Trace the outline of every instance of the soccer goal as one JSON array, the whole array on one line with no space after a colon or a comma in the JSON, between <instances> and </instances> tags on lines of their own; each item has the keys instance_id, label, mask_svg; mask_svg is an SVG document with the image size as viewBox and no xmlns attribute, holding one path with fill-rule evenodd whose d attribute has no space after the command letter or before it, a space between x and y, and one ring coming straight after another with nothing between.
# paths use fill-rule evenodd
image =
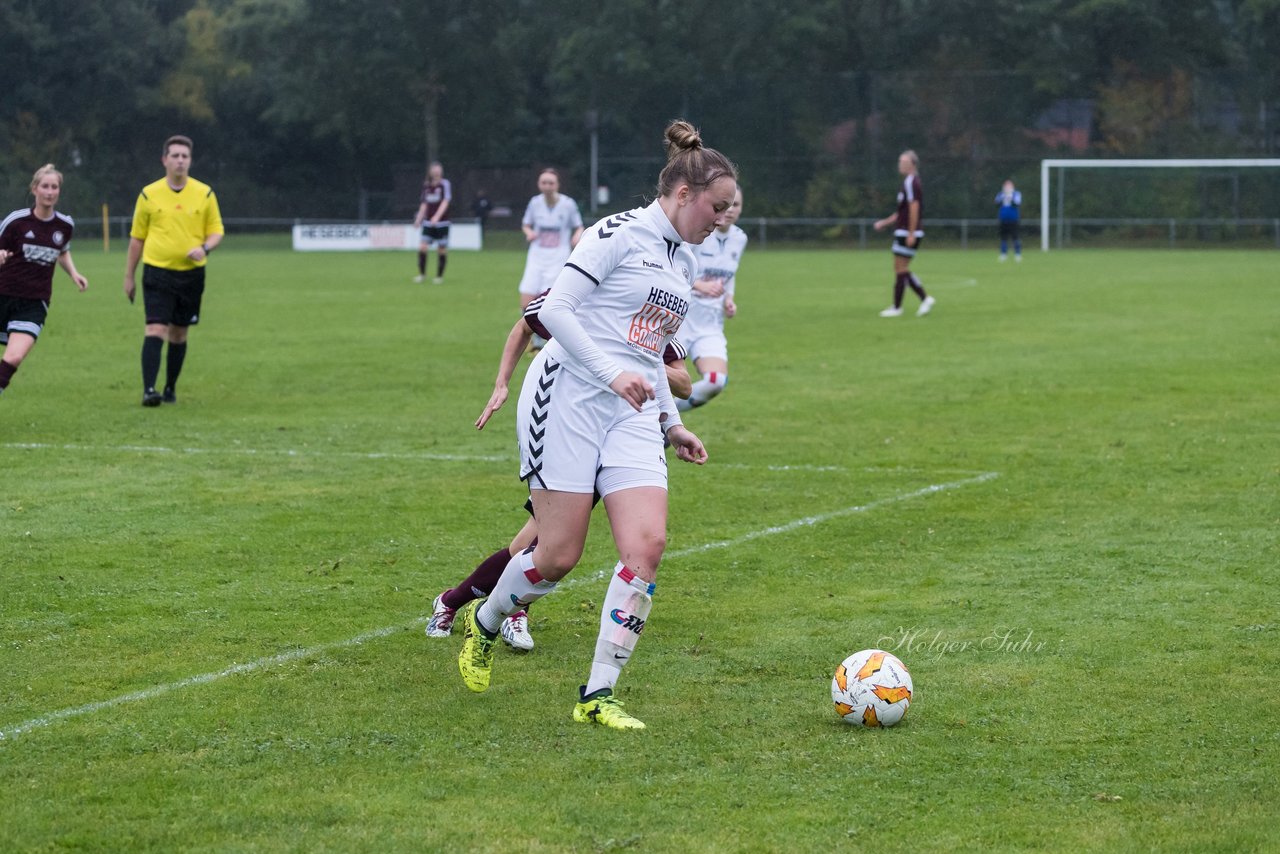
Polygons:
<instances>
[{"instance_id":1,"label":"soccer goal","mask_svg":"<svg viewBox=\"0 0 1280 854\"><path fill-rule=\"evenodd\" d=\"M1046 159L1041 161L1041 211L1040 222L1042 251L1049 251L1051 228L1054 221L1051 215L1051 176L1054 169L1058 170L1057 222L1059 223L1059 246L1062 244L1061 231L1064 215L1065 176L1068 169L1161 169L1207 170L1254 168L1280 169L1280 159L1264 159L1227 158L1223 159ZM1159 215L1159 211L1151 211L1150 216Z\"/></svg>"}]
</instances>

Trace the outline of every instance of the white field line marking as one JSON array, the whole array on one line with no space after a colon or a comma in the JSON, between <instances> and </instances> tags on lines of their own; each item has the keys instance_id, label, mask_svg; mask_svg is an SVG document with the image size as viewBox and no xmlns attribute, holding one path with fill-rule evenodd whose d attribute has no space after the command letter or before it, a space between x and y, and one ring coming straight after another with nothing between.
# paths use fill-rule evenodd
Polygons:
<instances>
[{"instance_id":1,"label":"white field line marking","mask_svg":"<svg viewBox=\"0 0 1280 854\"><path fill-rule=\"evenodd\" d=\"M370 631L349 639L329 643L306 649L300 649L232 666L220 671L200 675L122 695L106 700L60 710L32 719L6 730L0 730L0 743L36 729L46 727L62 720L87 714L127 703L152 699L183 688L210 683L231 676L248 673L335 650L354 646L426 623L428 618L422 617L403 625L386 627Z\"/></svg>"},{"instance_id":2,"label":"white field line marking","mask_svg":"<svg viewBox=\"0 0 1280 854\"><path fill-rule=\"evenodd\" d=\"M999 472L985 472L974 477L945 483L931 485L914 491L845 508L814 516L801 518L784 524L746 533L733 539L709 543L690 547L665 554L662 560L667 561L715 550L733 547L759 539L818 525L839 518L865 513L883 506L910 500L940 492L957 489L989 481L999 477ZM560 584L557 589L583 582L603 580L612 571L612 567L600 570L592 575L574 578Z\"/></svg>"},{"instance_id":3,"label":"white field line marking","mask_svg":"<svg viewBox=\"0 0 1280 854\"><path fill-rule=\"evenodd\" d=\"M4 443L1 447L25 450L68 450L100 452L153 453L157 454L275 456L294 457L342 457L364 459L413 459L466 462L499 462L510 463L515 461L514 455L500 456L446 454L425 452L357 452L335 451L302 451L291 449L257 449L247 448L213 449L123 445L119 446L97 446L73 444L24 443Z\"/></svg>"},{"instance_id":4,"label":"white field line marking","mask_svg":"<svg viewBox=\"0 0 1280 854\"><path fill-rule=\"evenodd\" d=\"M136 445L100 446L76 444L29 443L1 443L0 447L19 450L67 450L91 452L196 455L278 456L292 458L332 458L426 460L460 462L488 462L512 464L516 462L516 455L470 455L423 452L366 452L236 448L223 449L187 448ZM714 468L741 470L763 470L775 472L848 472L848 468L843 466L810 464L784 464L756 465L741 463L713 463ZM889 471L910 472L914 470L899 468L866 467L866 472L885 472ZM949 470L958 473L979 473L974 470ZM931 469L936 472L945 470Z\"/></svg>"},{"instance_id":5,"label":"white field line marking","mask_svg":"<svg viewBox=\"0 0 1280 854\"><path fill-rule=\"evenodd\" d=\"M152 699L184 688L211 683L232 676L249 673L336 650L355 646L424 624L428 618L421 617L404 624L376 629L348 639L283 653L232 666L220 671L203 674L100 701L52 712L0 731L0 743L37 729L46 727L63 720L88 714L124 704ZM749 532L736 538L687 548L666 555L666 559L676 559L714 550L728 548L759 539L818 525L839 518L865 513L884 506L993 480L1000 475L996 472L985 472L975 477L933 485L891 497L799 519L780 525ZM604 569L589 577L576 577L559 585L560 590L580 582L603 580L611 569Z\"/></svg>"}]
</instances>

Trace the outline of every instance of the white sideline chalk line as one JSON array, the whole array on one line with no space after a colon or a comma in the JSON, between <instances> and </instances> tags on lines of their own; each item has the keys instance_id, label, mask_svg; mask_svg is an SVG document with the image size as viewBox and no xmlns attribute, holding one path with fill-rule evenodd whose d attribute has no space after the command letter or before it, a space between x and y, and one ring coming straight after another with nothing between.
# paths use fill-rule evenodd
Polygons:
<instances>
[{"instance_id":1,"label":"white sideline chalk line","mask_svg":"<svg viewBox=\"0 0 1280 854\"><path fill-rule=\"evenodd\" d=\"M7 730L0 730L0 742L39 728L46 727L61 720L98 711L127 703L151 699L184 688L208 683L232 676L252 672L296 660L310 657L334 650L359 645L366 641L381 638L415 625L427 623L428 618L422 617L403 625L386 627L367 632L352 638L279 654L232 666L220 671L203 674L100 701L57 711L32 719Z\"/></svg>"},{"instance_id":2,"label":"white sideline chalk line","mask_svg":"<svg viewBox=\"0 0 1280 854\"><path fill-rule=\"evenodd\" d=\"M403 624L375 629L348 639L274 655L231 666L223 670L199 675L104 700L52 712L0 731L0 744L36 729L47 727L63 720L103 710L127 703L148 700L185 688L210 683L228 677L248 673L335 650L352 647L427 623L428 617L420 617ZM999 472L985 472L975 477L929 486L906 493L809 517L747 533L736 538L682 549L668 554L665 559L677 559L709 551L731 547L763 538L814 526L838 518L860 514L888 505L989 481L999 477ZM562 589L583 582L604 579L611 568L601 570L592 576L572 578L558 586Z\"/></svg>"},{"instance_id":3,"label":"white sideline chalk line","mask_svg":"<svg viewBox=\"0 0 1280 854\"><path fill-rule=\"evenodd\" d=\"M467 455L424 452L368 452L238 448L216 449L134 445L100 446L79 444L31 443L15 443L0 443L0 447L18 450L67 450L93 452L139 453L198 455L277 456L292 458L314 458L341 457L357 459L390 459L427 460L457 462L488 462L512 464L517 462L516 455ZM850 470L843 466L811 464L783 464L755 465L743 463L712 463L713 468L724 469L763 470L778 472L845 472ZM921 471L916 469L865 467L865 472L880 472L897 471L904 472ZM977 470L955 469L929 469L934 472L946 471L978 474Z\"/></svg>"},{"instance_id":4,"label":"white sideline chalk line","mask_svg":"<svg viewBox=\"0 0 1280 854\"><path fill-rule=\"evenodd\" d=\"M343 457L363 459L416 459L465 462L515 462L515 456L462 455L424 452L357 452L335 451L302 451L291 449L258 449L246 448L212 449L130 445L112 446L99 446L72 444L30 443L4 443L1 447L24 450L70 450L98 452L154 453L159 454L204 455L282 456L287 457Z\"/></svg>"}]
</instances>

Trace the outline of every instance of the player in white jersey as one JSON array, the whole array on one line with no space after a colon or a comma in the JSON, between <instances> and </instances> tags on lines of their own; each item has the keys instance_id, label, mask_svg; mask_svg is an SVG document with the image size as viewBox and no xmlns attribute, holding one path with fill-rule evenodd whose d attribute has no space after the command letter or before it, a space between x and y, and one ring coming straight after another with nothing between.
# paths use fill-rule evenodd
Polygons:
<instances>
[{"instance_id":1,"label":"player in white jersey","mask_svg":"<svg viewBox=\"0 0 1280 854\"><path fill-rule=\"evenodd\" d=\"M559 174L555 169L543 169L538 178L539 194L532 197L527 206L522 222L522 228L529 246L524 273L519 285L521 312L525 309L533 298L549 289L583 233L584 225L576 201L559 193Z\"/></svg>"},{"instance_id":2,"label":"player in white jersey","mask_svg":"<svg viewBox=\"0 0 1280 854\"><path fill-rule=\"evenodd\" d=\"M613 695L613 687L636 646L651 607L657 568L666 544L667 480L663 432L680 459L702 465L708 456L700 440L681 424L662 366L662 353L687 313L696 261L691 247L704 241L722 221L736 190L736 167L716 150L704 148L695 128L678 120L666 128L668 160L659 178L659 198L647 207L608 217L588 229L549 293L540 317L554 338L533 361L524 381L516 415L522 479L527 481L540 535L537 545L513 557L488 598L461 610L465 637L458 665L465 684L475 692L488 689L495 641L503 618L548 594L581 558L596 490L603 498L620 558L605 593L593 663L573 711L574 720L619 729L644 729L644 724L626 712Z\"/></svg>"},{"instance_id":3,"label":"player in white jersey","mask_svg":"<svg viewBox=\"0 0 1280 854\"><path fill-rule=\"evenodd\" d=\"M681 412L705 404L723 390L727 383L727 342L724 331L724 319L735 317L737 309L734 297L736 273L748 240L746 233L735 224L741 212L743 196L739 188L721 226L697 248L698 271L689 313L679 332L679 339L688 351L700 375L689 398L676 402Z\"/></svg>"}]
</instances>

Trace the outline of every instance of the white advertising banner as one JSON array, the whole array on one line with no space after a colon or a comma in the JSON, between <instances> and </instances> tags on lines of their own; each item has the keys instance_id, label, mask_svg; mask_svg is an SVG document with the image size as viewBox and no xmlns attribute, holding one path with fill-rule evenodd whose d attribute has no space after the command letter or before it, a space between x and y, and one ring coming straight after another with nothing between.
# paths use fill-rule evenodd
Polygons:
<instances>
[{"instance_id":1,"label":"white advertising banner","mask_svg":"<svg viewBox=\"0 0 1280 854\"><path fill-rule=\"evenodd\" d=\"M361 251L384 250L416 250L420 242L421 230L410 224L383 223L379 224L354 223L350 224L294 225L292 235L294 251ZM460 250L480 250L482 246L482 232L478 223L455 223L450 226L449 248Z\"/></svg>"}]
</instances>

